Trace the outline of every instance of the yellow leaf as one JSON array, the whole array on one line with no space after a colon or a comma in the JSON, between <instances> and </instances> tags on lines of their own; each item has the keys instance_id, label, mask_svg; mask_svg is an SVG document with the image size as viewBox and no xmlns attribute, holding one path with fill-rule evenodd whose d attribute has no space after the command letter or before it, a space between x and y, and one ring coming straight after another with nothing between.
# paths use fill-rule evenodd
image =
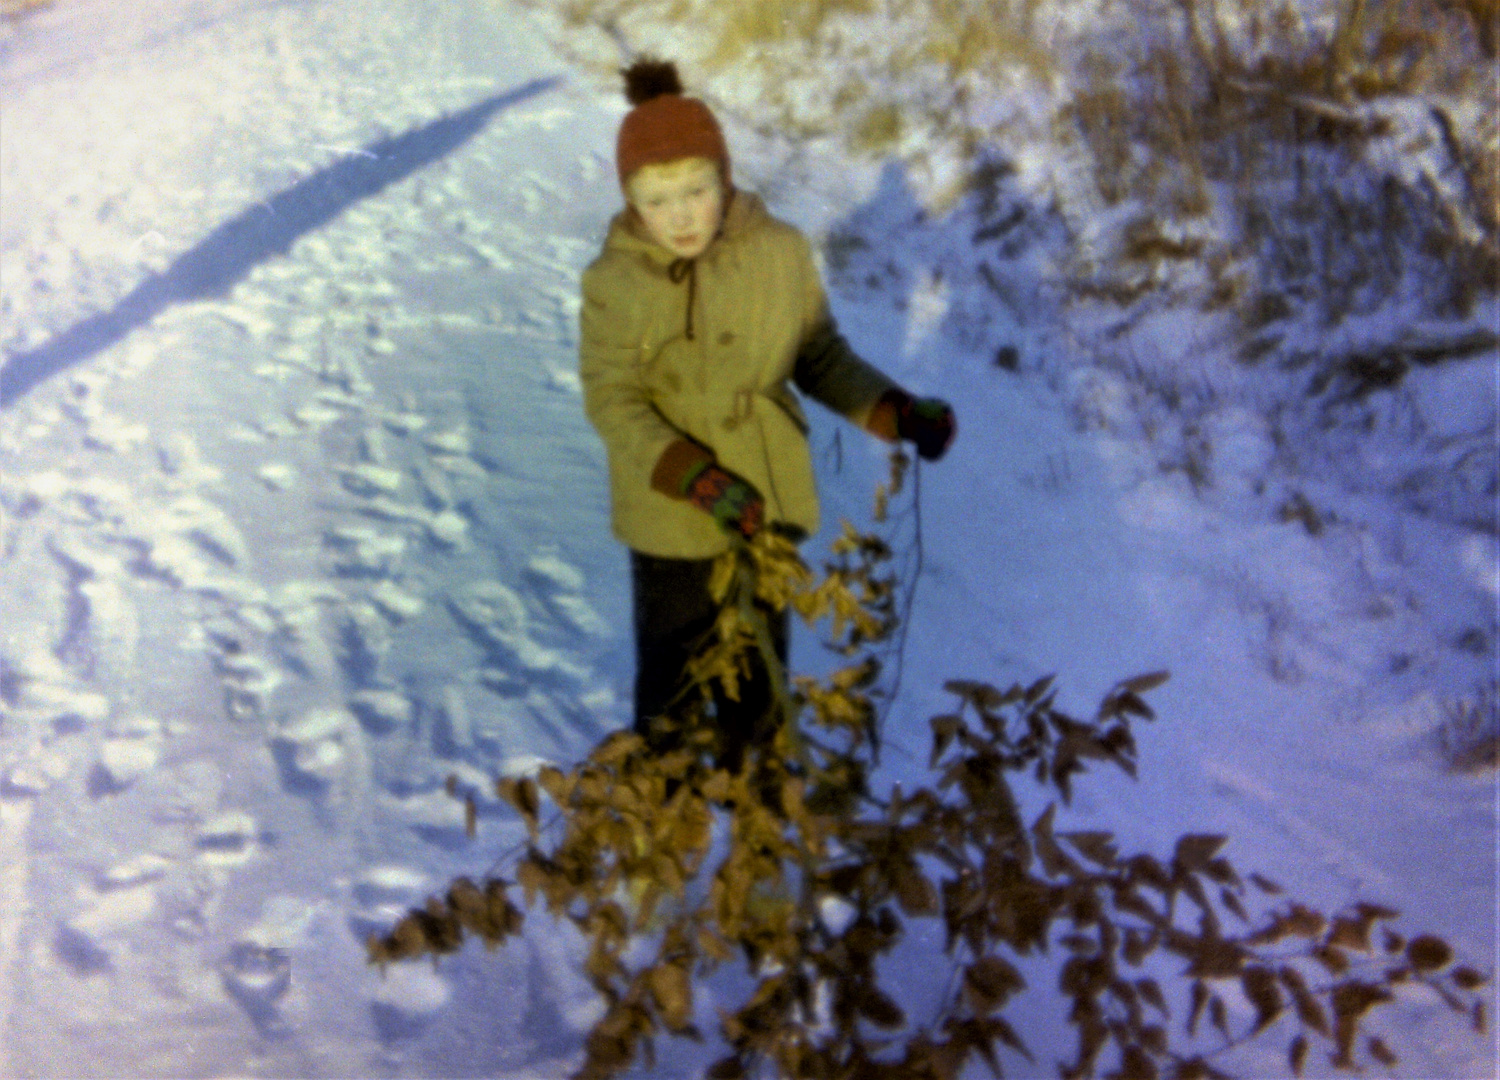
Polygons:
<instances>
[{"instance_id":1,"label":"yellow leaf","mask_svg":"<svg viewBox=\"0 0 1500 1080\"><path fill-rule=\"evenodd\" d=\"M534 781L529 778L518 778L506 777L497 781L497 795L516 809L522 816L534 840L537 833L537 821L540 805L537 787Z\"/></svg>"},{"instance_id":2,"label":"yellow leaf","mask_svg":"<svg viewBox=\"0 0 1500 1080\"><path fill-rule=\"evenodd\" d=\"M664 964L649 969L646 974L648 988L665 1025L672 1031L681 1031L691 1023L692 1011L692 991L690 975L686 969L674 964Z\"/></svg>"}]
</instances>

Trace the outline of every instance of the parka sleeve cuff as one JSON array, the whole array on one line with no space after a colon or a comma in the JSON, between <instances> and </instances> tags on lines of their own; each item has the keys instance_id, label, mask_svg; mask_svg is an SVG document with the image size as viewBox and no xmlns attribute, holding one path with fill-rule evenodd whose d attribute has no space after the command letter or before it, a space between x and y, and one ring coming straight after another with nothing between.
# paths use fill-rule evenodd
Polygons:
<instances>
[{"instance_id":1,"label":"parka sleeve cuff","mask_svg":"<svg viewBox=\"0 0 1500 1080\"><path fill-rule=\"evenodd\" d=\"M670 497L680 499L686 498L686 488L689 481L704 466L713 462L715 458L706 448L686 438L681 438L668 445L658 459L652 472L650 482L653 489Z\"/></svg>"},{"instance_id":2,"label":"parka sleeve cuff","mask_svg":"<svg viewBox=\"0 0 1500 1080\"><path fill-rule=\"evenodd\" d=\"M893 443L899 441L899 418L903 405L910 401L910 395L898 388L892 388L881 395L865 418L863 425L868 432L885 441Z\"/></svg>"}]
</instances>

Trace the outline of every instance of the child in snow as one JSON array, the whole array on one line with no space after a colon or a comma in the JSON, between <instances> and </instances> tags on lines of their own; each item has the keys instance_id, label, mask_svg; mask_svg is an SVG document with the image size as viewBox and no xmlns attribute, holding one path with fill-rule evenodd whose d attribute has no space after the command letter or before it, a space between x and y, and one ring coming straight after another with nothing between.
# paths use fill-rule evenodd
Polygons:
<instances>
[{"instance_id":1,"label":"child in snow","mask_svg":"<svg viewBox=\"0 0 1500 1080\"><path fill-rule=\"evenodd\" d=\"M748 539L767 527L801 539L817 529L818 509L805 416L788 383L884 440L910 440L926 460L941 457L956 433L953 411L941 400L915 399L853 353L834 325L808 242L796 229L770 216L759 197L733 188L728 150L716 118L701 101L684 96L674 65L644 59L623 72L631 105L617 136L617 172L628 205L612 220L602 252L583 274L580 359L585 411L608 449L614 535L630 548L636 645L635 729L659 749L673 744L673 712L685 686L684 667L713 625L718 611L707 587L713 560L731 546L731 533ZM771 704L769 680L761 670L742 690L738 705L715 695L714 722L719 734L718 764L735 769L747 744L769 736L760 723ZM774 645L785 663L787 626L785 612L770 619Z\"/></svg>"}]
</instances>

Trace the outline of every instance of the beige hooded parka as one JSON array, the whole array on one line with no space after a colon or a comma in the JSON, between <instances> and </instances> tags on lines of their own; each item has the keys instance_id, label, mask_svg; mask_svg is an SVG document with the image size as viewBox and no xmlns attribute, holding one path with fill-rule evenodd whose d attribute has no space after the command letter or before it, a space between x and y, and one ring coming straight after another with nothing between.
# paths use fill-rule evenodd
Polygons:
<instances>
[{"instance_id":1,"label":"beige hooded parka","mask_svg":"<svg viewBox=\"0 0 1500 1080\"><path fill-rule=\"evenodd\" d=\"M606 445L610 471L613 531L633 550L660 557L711 558L727 549L730 541L708 513L652 488L652 473L666 447L685 437L710 451L722 467L745 478L765 496L767 522L780 522L809 534L818 527L818 506L804 413L789 383L857 424L863 424L876 401L895 384L854 354L835 328L808 242L795 228L772 217L755 194L732 192L719 236L696 260L682 260L651 240L629 207L613 219L603 250L582 276L580 367L586 413Z\"/></svg>"}]
</instances>

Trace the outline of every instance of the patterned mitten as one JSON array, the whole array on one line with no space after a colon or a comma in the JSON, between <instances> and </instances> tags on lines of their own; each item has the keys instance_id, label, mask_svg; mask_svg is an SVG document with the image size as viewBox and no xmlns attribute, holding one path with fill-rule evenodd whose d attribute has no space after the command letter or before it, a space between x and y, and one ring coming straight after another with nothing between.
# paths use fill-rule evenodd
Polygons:
<instances>
[{"instance_id":1,"label":"patterned mitten","mask_svg":"<svg viewBox=\"0 0 1500 1080\"><path fill-rule=\"evenodd\" d=\"M711 515L725 531L734 530L749 540L764 524L764 499L750 482L712 462L703 462L689 472L684 482L683 490L688 500Z\"/></svg>"}]
</instances>

